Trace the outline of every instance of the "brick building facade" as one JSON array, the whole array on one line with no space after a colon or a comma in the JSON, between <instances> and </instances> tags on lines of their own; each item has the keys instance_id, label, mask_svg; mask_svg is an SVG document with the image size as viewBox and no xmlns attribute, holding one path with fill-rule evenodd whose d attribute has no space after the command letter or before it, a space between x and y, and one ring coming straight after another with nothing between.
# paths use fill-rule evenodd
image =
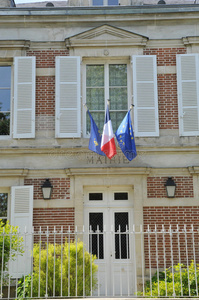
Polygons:
<instances>
[{"instance_id":1,"label":"brick building facade","mask_svg":"<svg viewBox=\"0 0 199 300\"><path fill-rule=\"evenodd\" d=\"M47 225L52 232L55 225L58 230L63 230L94 226L92 216L99 218L102 226L120 225L119 214L124 217L124 225L131 227L134 223L137 229L141 224L146 231L148 227L185 225L198 227L199 197L199 68L199 32L196 22L199 12L199 5L159 5L133 6L121 1L121 5L101 7L78 6L42 8L20 7L9 9L1 9L2 23L0 45L0 76L2 83L0 93L7 89L6 100L2 100L0 129L5 125L3 120L7 119L9 124L0 136L0 191L2 207L1 217L16 225L21 225L21 220L36 231L44 230ZM89 136L89 121L83 104L86 103L100 130L102 131L106 102L110 97L111 103L110 112L115 132L132 103L135 105L131 114L138 156L130 162L125 158L117 145L118 154L111 160L88 150ZM44 200L41 187L48 177L53 187L50 200ZM176 185L175 198L168 198L165 187L166 181L171 176ZM146 269L148 254L146 248Z\"/></svg>"}]
</instances>

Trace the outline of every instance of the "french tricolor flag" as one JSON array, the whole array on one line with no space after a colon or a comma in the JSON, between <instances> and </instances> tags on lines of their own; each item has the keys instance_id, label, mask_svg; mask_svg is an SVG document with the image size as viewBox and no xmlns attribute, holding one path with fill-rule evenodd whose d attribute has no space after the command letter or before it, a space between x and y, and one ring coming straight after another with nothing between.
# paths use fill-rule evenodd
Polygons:
<instances>
[{"instance_id":1,"label":"french tricolor flag","mask_svg":"<svg viewBox=\"0 0 199 300\"><path fill-rule=\"evenodd\" d=\"M102 137L101 142L101 149L106 155L109 159L110 159L117 154L115 142L114 137L111 120L110 117L109 108L107 104L106 116L105 117L105 121L103 129Z\"/></svg>"}]
</instances>

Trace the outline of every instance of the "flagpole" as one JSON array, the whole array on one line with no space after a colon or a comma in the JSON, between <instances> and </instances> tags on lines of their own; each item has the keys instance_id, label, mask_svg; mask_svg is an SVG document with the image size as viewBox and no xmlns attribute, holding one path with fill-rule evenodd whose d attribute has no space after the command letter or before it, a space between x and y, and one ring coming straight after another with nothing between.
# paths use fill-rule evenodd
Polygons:
<instances>
[{"instance_id":1,"label":"flagpole","mask_svg":"<svg viewBox=\"0 0 199 300\"><path fill-rule=\"evenodd\" d=\"M130 110L132 110L135 105L133 104L130 105Z\"/></svg>"}]
</instances>

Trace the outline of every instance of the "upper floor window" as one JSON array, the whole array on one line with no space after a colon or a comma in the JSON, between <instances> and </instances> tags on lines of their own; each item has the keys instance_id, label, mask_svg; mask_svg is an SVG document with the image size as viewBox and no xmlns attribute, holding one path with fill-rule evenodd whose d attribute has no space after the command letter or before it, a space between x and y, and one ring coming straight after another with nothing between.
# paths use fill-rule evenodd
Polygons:
<instances>
[{"instance_id":1,"label":"upper floor window","mask_svg":"<svg viewBox=\"0 0 199 300\"><path fill-rule=\"evenodd\" d=\"M83 112L83 122L81 122L81 115L82 103L86 103L101 133L102 132L105 116L105 112L108 98L110 101L110 114L114 132L116 131L129 108L132 100L135 106L132 113L135 136L159 136L158 104L157 89L157 71L156 56L152 55L135 55L130 58L132 63L130 66L129 57L119 58L97 58L93 59L85 58L81 68L80 56L56 57L56 114L55 125L56 138L81 138L81 126L83 123L83 136L88 138L90 130L90 121L84 108ZM81 101L81 92L83 98Z\"/></svg>"},{"instance_id":2,"label":"upper floor window","mask_svg":"<svg viewBox=\"0 0 199 300\"><path fill-rule=\"evenodd\" d=\"M13 62L13 66L3 65L0 66L0 139L11 137L15 138L35 138L35 88L36 68L35 57L14 57ZM14 99L13 102L13 106L11 100L12 94ZM13 93L11 90L13 86Z\"/></svg>"},{"instance_id":3,"label":"upper floor window","mask_svg":"<svg viewBox=\"0 0 199 300\"><path fill-rule=\"evenodd\" d=\"M104 6L109 5L107 6L115 5L119 5L119 0L93 0L93 6Z\"/></svg>"},{"instance_id":4,"label":"upper floor window","mask_svg":"<svg viewBox=\"0 0 199 300\"><path fill-rule=\"evenodd\" d=\"M0 220L1 218L4 223L8 222L7 221L8 215L8 193L0 193Z\"/></svg>"},{"instance_id":5,"label":"upper floor window","mask_svg":"<svg viewBox=\"0 0 199 300\"><path fill-rule=\"evenodd\" d=\"M113 128L114 132L116 131L123 119L128 109L128 100L127 69L127 64L112 64L107 63L103 64L90 64L86 65L86 102L89 109L101 133L102 132L104 123L105 113L108 98L110 101L110 114ZM86 124L86 133L88 134L90 131L90 120L87 115Z\"/></svg>"},{"instance_id":6,"label":"upper floor window","mask_svg":"<svg viewBox=\"0 0 199 300\"><path fill-rule=\"evenodd\" d=\"M11 93L11 66L0 66L0 136L10 135L10 111Z\"/></svg>"}]
</instances>

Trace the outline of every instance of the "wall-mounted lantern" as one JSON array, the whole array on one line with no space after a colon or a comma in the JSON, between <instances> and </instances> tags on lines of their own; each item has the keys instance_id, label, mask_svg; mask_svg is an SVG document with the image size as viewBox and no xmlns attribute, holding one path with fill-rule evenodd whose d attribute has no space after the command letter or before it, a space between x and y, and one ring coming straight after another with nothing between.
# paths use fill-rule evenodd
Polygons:
<instances>
[{"instance_id":1,"label":"wall-mounted lantern","mask_svg":"<svg viewBox=\"0 0 199 300\"><path fill-rule=\"evenodd\" d=\"M167 181L165 185L167 193L167 197L170 198L174 198L175 196L176 185L172 178L173 177L168 177Z\"/></svg>"},{"instance_id":2,"label":"wall-mounted lantern","mask_svg":"<svg viewBox=\"0 0 199 300\"><path fill-rule=\"evenodd\" d=\"M41 185L43 195L43 199L46 200L52 199L51 198L52 190L53 186L52 186L50 181L48 180L50 179L46 179L42 186Z\"/></svg>"}]
</instances>

